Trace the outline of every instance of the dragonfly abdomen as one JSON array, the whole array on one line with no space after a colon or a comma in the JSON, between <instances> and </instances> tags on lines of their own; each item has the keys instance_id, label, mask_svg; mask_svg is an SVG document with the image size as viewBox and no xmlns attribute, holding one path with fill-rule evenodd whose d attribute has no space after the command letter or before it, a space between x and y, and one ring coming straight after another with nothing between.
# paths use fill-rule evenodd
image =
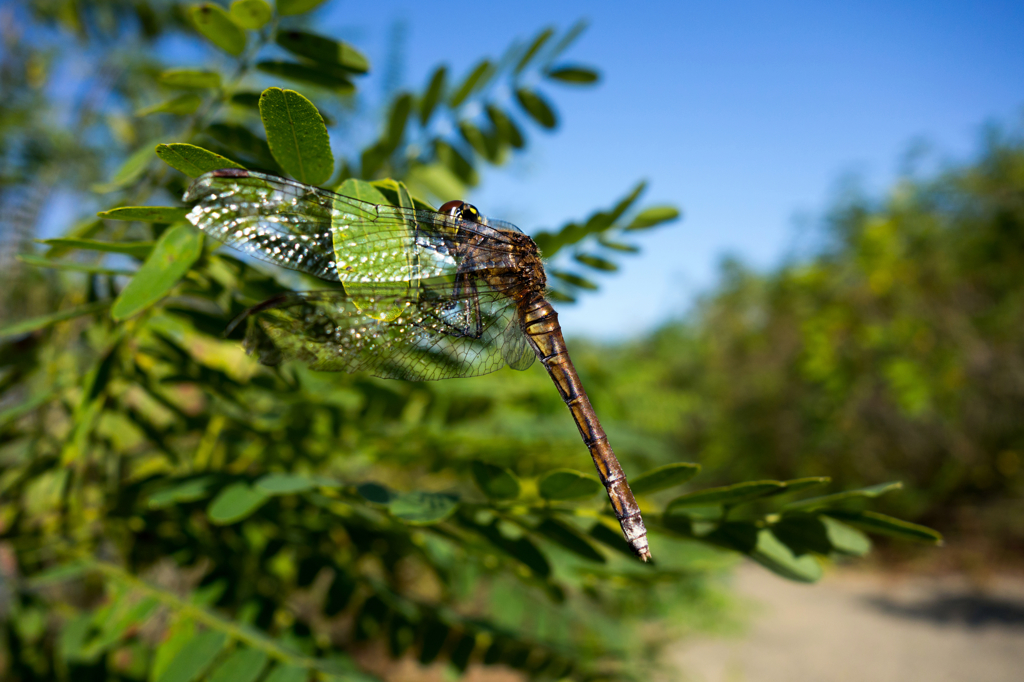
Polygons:
<instances>
[{"instance_id":1,"label":"dragonfly abdomen","mask_svg":"<svg viewBox=\"0 0 1024 682\"><path fill-rule=\"evenodd\" d=\"M592 458L628 544L637 555L645 561L651 558L645 528L639 507L628 485L626 478L584 389L566 348L556 313L550 303L541 296L521 304L519 312L527 338L551 377L570 411Z\"/></svg>"}]
</instances>

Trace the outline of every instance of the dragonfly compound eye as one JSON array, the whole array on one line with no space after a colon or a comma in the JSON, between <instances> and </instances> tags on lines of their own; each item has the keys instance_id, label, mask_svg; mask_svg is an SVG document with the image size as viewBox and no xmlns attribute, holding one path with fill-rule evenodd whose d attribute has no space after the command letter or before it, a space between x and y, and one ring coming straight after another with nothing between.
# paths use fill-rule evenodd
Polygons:
<instances>
[{"instance_id":1,"label":"dragonfly compound eye","mask_svg":"<svg viewBox=\"0 0 1024 682\"><path fill-rule=\"evenodd\" d=\"M449 215L458 219L473 222L481 222L481 217L479 211L472 205L460 200L455 200L444 203L440 208L438 212L444 214Z\"/></svg>"}]
</instances>

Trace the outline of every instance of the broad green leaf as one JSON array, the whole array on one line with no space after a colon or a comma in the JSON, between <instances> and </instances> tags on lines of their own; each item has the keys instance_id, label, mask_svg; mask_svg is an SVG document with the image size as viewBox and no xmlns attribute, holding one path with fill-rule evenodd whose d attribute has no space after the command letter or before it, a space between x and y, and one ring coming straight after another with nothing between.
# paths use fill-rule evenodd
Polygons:
<instances>
[{"instance_id":1,"label":"broad green leaf","mask_svg":"<svg viewBox=\"0 0 1024 682\"><path fill-rule=\"evenodd\" d=\"M698 474L701 468L699 464L689 463L672 463L648 471L629 482L630 488L636 495L652 493L682 484L688 481Z\"/></svg>"},{"instance_id":2,"label":"broad green leaf","mask_svg":"<svg viewBox=\"0 0 1024 682\"><path fill-rule=\"evenodd\" d=\"M157 242L149 256L119 295L111 310L112 318L119 321L135 315L166 296L198 259L202 252L202 234L188 225L179 225L167 229Z\"/></svg>"},{"instance_id":3,"label":"broad green leaf","mask_svg":"<svg viewBox=\"0 0 1024 682\"><path fill-rule=\"evenodd\" d=\"M525 141L520 130L513 120L502 109L490 104L486 108L487 115L498 137L510 146L517 149L522 149L525 145Z\"/></svg>"},{"instance_id":4,"label":"broad green leaf","mask_svg":"<svg viewBox=\"0 0 1024 682\"><path fill-rule=\"evenodd\" d=\"M484 494L491 498L498 499L514 499L519 496L521 488L519 481L513 473L505 468L478 461L474 461L471 465L471 471L475 482Z\"/></svg>"},{"instance_id":5,"label":"broad green leaf","mask_svg":"<svg viewBox=\"0 0 1024 682\"><path fill-rule=\"evenodd\" d=\"M267 664L268 658L267 654L262 651L247 648L243 648L235 651L222 662L207 678L207 682L254 682Z\"/></svg>"},{"instance_id":6,"label":"broad green leaf","mask_svg":"<svg viewBox=\"0 0 1024 682\"><path fill-rule=\"evenodd\" d=\"M468 187L445 166L439 163L433 163L428 165L412 165L407 175L406 179L410 186L418 191L438 197L451 197L464 196Z\"/></svg>"},{"instance_id":7,"label":"broad green leaf","mask_svg":"<svg viewBox=\"0 0 1024 682\"><path fill-rule=\"evenodd\" d=\"M228 168L243 168L242 166L220 155L197 146L185 143L159 144L156 149L156 155L167 164L188 176L194 178L210 171Z\"/></svg>"},{"instance_id":8,"label":"broad green leaf","mask_svg":"<svg viewBox=\"0 0 1024 682\"><path fill-rule=\"evenodd\" d=\"M272 154L283 169L304 184L319 185L331 177L334 162L326 127L316 107L307 99L295 91L276 88L267 88L260 97L260 113Z\"/></svg>"},{"instance_id":9,"label":"broad green leaf","mask_svg":"<svg viewBox=\"0 0 1024 682\"><path fill-rule=\"evenodd\" d=\"M61 630L57 643L57 656L65 662L80 662L91 663L92 661L85 660L83 654L83 648L93 627L92 614L87 612L71 618Z\"/></svg>"},{"instance_id":10,"label":"broad green leaf","mask_svg":"<svg viewBox=\"0 0 1024 682\"><path fill-rule=\"evenodd\" d=\"M315 8L324 2L324 0L275 0L279 16L291 16L308 12Z\"/></svg>"},{"instance_id":11,"label":"broad green leaf","mask_svg":"<svg viewBox=\"0 0 1024 682\"><path fill-rule=\"evenodd\" d=\"M240 27L251 30L258 30L271 20L273 13L273 8L264 0L235 0L231 3L229 11L232 19Z\"/></svg>"},{"instance_id":12,"label":"broad green leaf","mask_svg":"<svg viewBox=\"0 0 1024 682\"><path fill-rule=\"evenodd\" d=\"M153 151L149 144L143 144L127 158L109 182L92 185L91 190L99 194L105 194L121 188L129 184L141 176L152 157Z\"/></svg>"},{"instance_id":13,"label":"broad green leaf","mask_svg":"<svg viewBox=\"0 0 1024 682\"><path fill-rule=\"evenodd\" d=\"M144 207L120 207L97 213L98 218L128 221L137 221L159 223L171 223L184 220L190 209L182 207L159 207L148 206Z\"/></svg>"},{"instance_id":14,"label":"broad green leaf","mask_svg":"<svg viewBox=\"0 0 1024 682\"><path fill-rule=\"evenodd\" d=\"M544 72L547 77L560 82L572 84L591 84L599 81L599 75L595 70L584 67L574 66L565 66L550 69Z\"/></svg>"},{"instance_id":15,"label":"broad green leaf","mask_svg":"<svg viewBox=\"0 0 1024 682\"><path fill-rule=\"evenodd\" d=\"M897 481L880 484L860 489L839 492L833 494L800 500L789 503L784 508L788 510L811 510L832 507L838 504L852 500L859 499L876 498L891 491L901 489L903 484Z\"/></svg>"},{"instance_id":16,"label":"broad green leaf","mask_svg":"<svg viewBox=\"0 0 1024 682\"><path fill-rule=\"evenodd\" d=\"M58 584L81 576L93 570L93 566L88 560L74 560L67 563L58 565L35 574L26 580L26 585L33 589L38 589L49 585Z\"/></svg>"},{"instance_id":17,"label":"broad green leaf","mask_svg":"<svg viewBox=\"0 0 1024 682\"><path fill-rule=\"evenodd\" d=\"M767 529L763 529L757 533L757 545L747 556L779 575L788 579L800 582L811 583L818 581L822 575L822 568L819 562L809 554L798 557L783 543Z\"/></svg>"},{"instance_id":18,"label":"broad green leaf","mask_svg":"<svg viewBox=\"0 0 1024 682\"><path fill-rule=\"evenodd\" d=\"M624 229L628 231L647 229L664 223L673 221L678 219L681 215L680 211L674 207L668 206L659 206L645 209L634 218Z\"/></svg>"},{"instance_id":19,"label":"broad green leaf","mask_svg":"<svg viewBox=\"0 0 1024 682\"><path fill-rule=\"evenodd\" d=\"M366 58L357 50L349 44L329 38L307 32L294 30L279 30L274 38L277 44L293 54L322 64L337 66L356 73L366 73L369 69L369 64Z\"/></svg>"},{"instance_id":20,"label":"broad green leaf","mask_svg":"<svg viewBox=\"0 0 1024 682\"><path fill-rule=\"evenodd\" d=\"M216 482L212 476L204 476L186 481L158 491L151 494L146 498L146 505L152 509L164 508L175 504L189 502L201 499L207 496L210 487Z\"/></svg>"},{"instance_id":21,"label":"broad green leaf","mask_svg":"<svg viewBox=\"0 0 1024 682\"><path fill-rule=\"evenodd\" d=\"M393 99L389 113L387 126L383 140L384 146L391 151L397 149L404 136L408 121L412 112L413 102L411 94L407 93L402 93Z\"/></svg>"},{"instance_id":22,"label":"broad green leaf","mask_svg":"<svg viewBox=\"0 0 1024 682\"><path fill-rule=\"evenodd\" d=\"M540 479L538 485L539 494L544 498L550 500L565 500L590 496L601 490L603 486L595 476L567 469L560 469L549 472Z\"/></svg>"},{"instance_id":23,"label":"broad green leaf","mask_svg":"<svg viewBox=\"0 0 1024 682\"><path fill-rule=\"evenodd\" d=\"M101 629L97 636L90 640L82 650L83 657L92 658L118 643L130 628L142 626L157 609L159 603L154 597L146 597L140 600L132 602L122 597L115 606L113 610L106 614L100 625Z\"/></svg>"},{"instance_id":24,"label":"broad green leaf","mask_svg":"<svg viewBox=\"0 0 1024 682\"><path fill-rule=\"evenodd\" d=\"M458 123L458 127L461 135L466 142L473 148L473 150L483 158L492 159L494 155L494 151L490 149L487 141L482 131L474 125L468 121L463 120Z\"/></svg>"},{"instance_id":25,"label":"broad green leaf","mask_svg":"<svg viewBox=\"0 0 1024 682\"><path fill-rule=\"evenodd\" d=\"M475 186L479 181L479 177L473 165L457 150L446 142L440 139L434 139L434 146L435 155L439 162L448 168L460 181L469 186Z\"/></svg>"},{"instance_id":26,"label":"broad green leaf","mask_svg":"<svg viewBox=\"0 0 1024 682\"><path fill-rule=\"evenodd\" d=\"M309 677L309 672L307 669L284 664L280 664L272 670L268 676L262 682L306 682Z\"/></svg>"},{"instance_id":27,"label":"broad green leaf","mask_svg":"<svg viewBox=\"0 0 1024 682\"><path fill-rule=\"evenodd\" d=\"M484 59L476 65L463 81L453 92L449 100L449 106L454 109L460 105L474 92L483 87L494 73L493 64L488 60Z\"/></svg>"},{"instance_id":28,"label":"broad green leaf","mask_svg":"<svg viewBox=\"0 0 1024 682\"><path fill-rule=\"evenodd\" d=\"M149 681L156 682L161 678L168 667L185 645L191 641L194 636L196 627L194 621L184 618L179 618L171 626L157 649L150 672Z\"/></svg>"},{"instance_id":29,"label":"broad green leaf","mask_svg":"<svg viewBox=\"0 0 1024 682\"><path fill-rule=\"evenodd\" d=\"M0 327L0 339L27 334L53 325L57 323L83 316L93 314L107 309L110 305L110 301L99 301L16 322Z\"/></svg>"},{"instance_id":30,"label":"broad green leaf","mask_svg":"<svg viewBox=\"0 0 1024 682\"><path fill-rule=\"evenodd\" d=\"M370 203L379 205L388 203L387 199L378 188L366 181L354 178L348 178L337 189L338 193Z\"/></svg>"},{"instance_id":31,"label":"broad green leaf","mask_svg":"<svg viewBox=\"0 0 1024 682\"><path fill-rule=\"evenodd\" d=\"M457 509L458 501L453 496L439 493L432 493L413 491L399 496L388 503L388 509L391 514L407 523L417 525L425 525L439 522L449 517Z\"/></svg>"},{"instance_id":32,"label":"broad green leaf","mask_svg":"<svg viewBox=\"0 0 1024 682\"><path fill-rule=\"evenodd\" d=\"M317 485L315 481L303 475L283 473L272 473L264 476L256 481L255 486L259 491L269 495L281 495L297 493L312 489Z\"/></svg>"},{"instance_id":33,"label":"broad green leaf","mask_svg":"<svg viewBox=\"0 0 1024 682\"><path fill-rule=\"evenodd\" d=\"M540 96L537 92L523 88L518 88L515 93L517 101L532 119L544 128L551 129L557 127L557 118L553 110L548 102Z\"/></svg>"},{"instance_id":34,"label":"broad green leaf","mask_svg":"<svg viewBox=\"0 0 1024 682\"><path fill-rule=\"evenodd\" d=\"M943 541L942 535L936 531L930 528L878 513L869 511L851 512L830 509L824 512L833 518L866 531L910 540L941 545Z\"/></svg>"},{"instance_id":35,"label":"broad green leaf","mask_svg":"<svg viewBox=\"0 0 1024 682\"><path fill-rule=\"evenodd\" d=\"M791 550L794 555L799 556L813 552L823 556L831 553L833 548L828 533L828 529L819 515L797 513L784 515L782 519L771 527L772 533Z\"/></svg>"},{"instance_id":36,"label":"broad green leaf","mask_svg":"<svg viewBox=\"0 0 1024 682\"><path fill-rule=\"evenodd\" d=\"M427 89L420 101L419 108L419 113L421 125L426 126L435 110L437 105L441 100L444 94L447 72L446 66L439 66L433 73L430 79Z\"/></svg>"},{"instance_id":37,"label":"broad green leaf","mask_svg":"<svg viewBox=\"0 0 1024 682\"><path fill-rule=\"evenodd\" d=\"M186 93L161 103L146 107L136 112L136 116L146 116L157 113L166 113L180 115L188 115L194 113L202 103L202 98L197 94Z\"/></svg>"},{"instance_id":38,"label":"broad green leaf","mask_svg":"<svg viewBox=\"0 0 1024 682\"><path fill-rule=\"evenodd\" d=\"M826 528L829 541L835 551L852 556L864 556L869 552L872 546L871 540L862 532L829 516L821 515L820 519Z\"/></svg>"},{"instance_id":39,"label":"broad green leaf","mask_svg":"<svg viewBox=\"0 0 1024 682\"><path fill-rule=\"evenodd\" d=\"M576 554L586 559L600 563L606 563L605 557L599 552L581 535L574 529L552 518L546 518L536 527L536 532L544 536Z\"/></svg>"},{"instance_id":40,"label":"broad green leaf","mask_svg":"<svg viewBox=\"0 0 1024 682\"><path fill-rule=\"evenodd\" d=\"M204 3L191 9L191 18L197 30L212 43L232 56L240 56L246 47L246 34L234 21L229 13L218 5L211 3Z\"/></svg>"},{"instance_id":41,"label":"broad green leaf","mask_svg":"<svg viewBox=\"0 0 1024 682\"><path fill-rule=\"evenodd\" d=\"M207 513L211 522L218 525L232 524L249 516L265 503L270 498L263 492L253 488L245 482L237 482L230 485L220 492L207 508Z\"/></svg>"},{"instance_id":42,"label":"broad green leaf","mask_svg":"<svg viewBox=\"0 0 1024 682\"><path fill-rule=\"evenodd\" d=\"M223 632L215 631L204 631L185 643L168 665L156 682L192 682L201 676L214 660L223 648L227 641L227 636Z\"/></svg>"},{"instance_id":43,"label":"broad green leaf","mask_svg":"<svg viewBox=\"0 0 1024 682\"><path fill-rule=\"evenodd\" d=\"M731 506L771 494L785 487L784 483L777 481L752 481L731 485L706 489L685 494L672 500L666 508L666 513L670 513L674 509L695 506L722 505Z\"/></svg>"},{"instance_id":44,"label":"broad green leaf","mask_svg":"<svg viewBox=\"0 0 1024 682\"><path fill-rule=\"evenodd\" d=\"M52 247L58 247L65 250L73 249L82 250L91 250L112 253L118 253L140 258L146 257L152 252L155 242L110 242L86 239L66 238L45 239L36 241Z\"/></svg>"},{"instance_id":45,"label":"broad green leaf","mask_svg":"<svg viewBox=\"0 0 1024 682\"><path fill-rule=\"evenodd\" d=\"M165 86L182 89L207 89L221 87L221 78L219 73L215 72L190 69L172 69L162 72L158 77L158 81Z\"/></svg>"},{"instance_id":46,"label":"broad green leaf","mask_svg":"<svg viewBox=\"0 0 1024 682\"><path fill-rule=\"evenodd\" d=\"M515 67L514 73L521 73L530 63L547 42L554 34L554 29L549 27L542 30L534 39Z\"/></svg>"},{"instance_id":47,"label":"broad green leaf","mask_svg":"<svg viewBox=\"0 0 1024 682\"><path fill-rule=\"evenodd\" d=\"M594 269L607 272L613 272L618 270L618 266L614 263L596 255L579 253L574 256L575 260Z\"/></svg>"},{"instance_id":48,"label":"broad green leaf","mask_svg":"<svg viewBox=\"0 0 1024 682\"><path fill-rule=\"evenodd\" d=\"M340 94L352 94L356 88L347 75L339 70L329 70L322 65L316 66L310 66L293 62L274 60L267 60L256 63L256 68L266 73L299 82L331 89Z\"/></svg>"},{"instance_id":49,"label":"broad green leaf","mask_svg":"<svg viewBox=\"0 0 1024 682\"><path fill-rule=\"evenodd\" d=\"M548 274L573 286L589 290L597 290L598 286L589 280L573 273L549 268L547 270ZM545 251L544 257L551 257Z\"/></svg>"}]
</instances>

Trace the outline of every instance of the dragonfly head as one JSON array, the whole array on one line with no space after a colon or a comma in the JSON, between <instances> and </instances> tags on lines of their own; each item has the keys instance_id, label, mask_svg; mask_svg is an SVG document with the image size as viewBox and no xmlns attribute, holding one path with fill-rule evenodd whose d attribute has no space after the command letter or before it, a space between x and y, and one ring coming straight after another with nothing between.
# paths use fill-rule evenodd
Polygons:
<instances>
[{"instance_id":1,"label":"dragonfly head","mask_svg":"<svg viewBox=\"0 0 1024 682\"><path fill-rule=\"evenodd\" d=\"M470 204L460 200L455 200L444 203L437 212L444 214L449 215L457 219L471 222L482 223L483 219L476 207Z\"/></svg>"}]
</instances>

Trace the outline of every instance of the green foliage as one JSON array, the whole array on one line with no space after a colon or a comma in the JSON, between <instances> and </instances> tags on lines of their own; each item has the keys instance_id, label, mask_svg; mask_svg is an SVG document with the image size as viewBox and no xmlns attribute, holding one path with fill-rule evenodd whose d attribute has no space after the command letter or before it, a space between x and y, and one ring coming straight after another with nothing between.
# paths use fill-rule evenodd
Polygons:
<instances>
[{"instance_id":1,"label":"green foliage","mask_svg":"<svg viewBox=\"0 0 1024 682\"><path fill-rule=\"evenodd\" d=\"M826 481L822 478L742 483L678 494L700 468L667 451L667 429L654 409L633 425L621 416L641 404L629 390L656 389L657 382L632 369L617 376L635 387L609 391L609 376L585 356L578 364L630 472L649 470L635 478L658 564L643 565L631 556L559 396L542 372L504 372L474 380L419 384L313 372L301 365L263 368L243 354L232 321L248 307L289 289L250 261L206 244L172 204L192 178L223 167L262 169L398 205L420 207L478 182L481 164L498 164L527 145L528 126L554 127L558 117L536 82L591 84L595 70L556 63L583 27L560 36L550 28L499 60L484 59L450 90L445 69L436 69L422 92L395 92L375 136L351 158L335 160L329 146L328 121L352 117L346 98L373 66L352 46L308 32L302 16L319 2L238 0L227 11L212 3L167 16L145 3L99 5L126 36L140 24L131 59L114 59L127 73L120 95L132 120L98 109L83 126L104 125L99 148L82 148L74 165L52 151L4 181L13 185L39 174L76 191L87 205L102 191L103 210L17 262L33 292L8 310L0 334L0 539L11 605L2 615L4 679L265 680L370 680L368 653L442 664L461 674L471 665L504 665L538 679L647 679L653 666L642 620L711 605L706 577L740 553L791 579L815 580L826 556L860 556L871 546L861 529L934 542L935 532L862 508L878 490L818 497L801 507L778 499ZM616 241L623 233L674 220L679 211L666 207L635 211L642 184L610 209L537 237L548 259L571 246L571 267L599 276L636 247ZM157 68L150 41L165 31L196 37L195 29L219 52L208 70ZM54 24L102 46L91 5L75 5ZM0 104L4 126L30 126L38 99L10 97ZM598 285L582 275L554 268L563 299ZM492 95L503 79L517 95L518 110ZM97 157L112 181L91 188ZM281 88L278 77L313 85L301 93ZM262 60L281 47L299 61ZM38 138L63 140L60 131L40 129ZM912 383L914 373L895 368L896 380ZM166 87L190 90L168 102Z\"/></svg>"}]
</instances>

